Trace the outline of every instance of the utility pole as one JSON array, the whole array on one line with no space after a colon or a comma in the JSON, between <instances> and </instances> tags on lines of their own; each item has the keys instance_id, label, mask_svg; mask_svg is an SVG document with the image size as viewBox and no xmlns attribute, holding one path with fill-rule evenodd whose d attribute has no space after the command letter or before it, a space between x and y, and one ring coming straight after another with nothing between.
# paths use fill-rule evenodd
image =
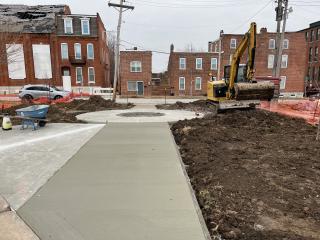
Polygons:
<instances>
[{"instance_id":1,"label":"utility pole","mask_svg":"<svg viewBox=\"0 0 320 240\"><path fill-rule=\"evenodd\" d=\"M274 77L276 76L276 72L279 55L280 42L281 36L281 23L283 19L283 0L278 0L278 5L275 9L276 13L277 29L276 44L276 49L275 47L276 53L274 59L273 75Z\"/></svg>"},{"instance_id":2,"label":"utility pole","mask_svg":"<svg viewBox=\"0 0 320 240\"><path fill-rule=\"evenodd\" d=\"M117 86L120 70L119 72L120 66L120 37L122 20L122 16L123 12L130 9L132 10L135 8L132 6L124 5L125 0L120 0L120 4L110 3L109 1L108 5L109 7L113 7L117 9L119 12L119 16L117 28L117 36L115 52L115 69L114 74L113 93L113 97L112 99L115 103L116 99L116 96Z\"/></svg>"},{"instance_id":3,"label":"utility pole","mask_svg":"<svg viewBox=\"0 0 320 240\"><path fill-rule=\"evenodd\" d=\"M217 79L218 81L221 80L220 75L221 68L221 64L222 48L222 38L224 33L222 29L220 32L219 41L219 47L218 51L219 51L218 55L219 53L218 58L218 66Z\"/></svg>"},{"instance_id":4,"label":"utility pole","mask_svg":"<svg viewBox=\"0 0 320 240\"><path fill-rule=\"evenodd\" d=\"M278 51L278 57L277 62L276 75L275 75L278 79L280 76L280 74L282 59L283 45L285 32L286 28L286 24L288 16L289 11L288 8L288 4L289 0L283 0L285 5L284 10L283 19L282 34L281 32L280 45ZM292 10L293 9L290 9L290 13Z\"/></svg>"}]
</instances>

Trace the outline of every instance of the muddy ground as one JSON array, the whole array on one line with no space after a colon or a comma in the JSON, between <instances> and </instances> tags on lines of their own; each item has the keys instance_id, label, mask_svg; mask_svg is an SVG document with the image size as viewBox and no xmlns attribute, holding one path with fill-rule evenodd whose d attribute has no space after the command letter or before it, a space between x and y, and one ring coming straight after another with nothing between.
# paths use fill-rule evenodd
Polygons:
<instances>
[{"instance_id":1,"label":"muddy ground","mask_svg":"<svg viewBox=\"0 0 320 240\"><path fill-rule=\"evenodd\" d=\"M184 110L204 112L212 111L214 107L214 106L206 104L206 100L198 100L193 102L187 103L179 102L179 101L174 104L166 104L156 105L157 110L158 109L167 110Z\"/></svg>"},{"instance_id":2,"label":"muddy ground","mask_svg":"<svg viewBox=\"0 0 320 240\"><path fill-rule=\"evenodd\" d=\"M320 239L320 142L315 142L316 128L306 124L303 120L290 118L260 110L252 110L250 111L235 111L199 119L180 121L172 126L172 131L181 153L209 230L214 239L242 239L285 240Z\"/></svg>"},{"instance_id":3,"label":"muddy ground","mask_svg":"<svg viewBox=\"0 0 320 240\"><path fill-rule=\"evenodd\" d=\"M70 102L66 103L59 103L51 104L49 108L49 113L48 111L47 119L49 119L49 122L56 123L83 123L83 121L77 120L76 116L83 113L90 112L107 110L120 109L128 109L133 107L134 105L130 103L128 104L121 104L115 103L110 100L106 100L99 96L92 96L87 100L81 100L76 99ZM18 105L4 110L4 113L7 113L12 116L15 116L16 114L15 110L21 108L27 107L35 104L31 103L23 103L25 104ZM14 125L21 124L21 120L12 118L11 120Z\"/></svg>"}]
</instances>

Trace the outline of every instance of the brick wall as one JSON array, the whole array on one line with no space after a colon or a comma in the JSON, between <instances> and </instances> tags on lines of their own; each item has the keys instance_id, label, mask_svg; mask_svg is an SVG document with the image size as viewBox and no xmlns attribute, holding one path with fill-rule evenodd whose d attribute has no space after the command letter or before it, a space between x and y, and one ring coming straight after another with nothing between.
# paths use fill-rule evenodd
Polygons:
<instances>
[{"instance_id":1,"label":"brick wall","mask_svg":"<svg viewBox=\"0 0 320 240\"><path fill-rule=\"evenodd\" d=\"M107 43L106 31L99 15L95 17L91 17L91 25L95 23L96 27L90 27L93 32L90 36L82 36L77 33L70 35L59 35L54 32L47 34L24 33L15 43L23 44L26 74L26 78L21 80L13 80L8 77L8 67L6 63L0 63L0 86L3 87L19 88L24 85L29 84L49 84L59 86L63 86L62 75L62 70L69 67L70 70L72 86L76 87L83 84L76 84L76 67L82 67L83 69L84 87L93 86L106 87L110 87L109 64L109 57ZM32 47L33 44L46 44L50 45L52 72L52 79L42 80L35 78L34 63ZM74 58L74 43L81 43L82 56L83 62L75 62L71 60ZM68 43L69 60L62 60L61 53L61 43ZM94 46L94 60L87 59L87 44L91 42ZM94 67L95 73L95 83L88 83L88 67ZM0 43L1 48L5 47L5 43ZM59 29L64 27L61 24ZM80 18L77 14L76 19ZM67 11L68 14L71 12ZM69 15L71 17L74 15Z\"/></svg>"},{"instance_id":2,"label":"brick wall","mask_svg":"<svg viewBox=\"0 0 320 240\"><path fill-rule=\"evenodd\" d=\"M195 96L202 96L206 94L207 90L207 82L211 79L210 74L214 77L217 77L217 70L211 69L211 58L215 58L218 59L218 54L214 53L208 53L204 52L200 53L178 52L171 52L169 59L168 68L168 73L169 83L171 87L171 93L177 96L188 96L192 95ZM179 78L184 76L185 80L185 89L183 90L179 89ZM201 57L202 61L202 69L197 71L196 66L196 59ZM201 77L201 89L197 90L195 85L195 81L197 77ZM186 58L186 69L180 69L180 58Z\"/></svg>"},{"instance_id":3,"label":"brick wall","mask_svg":"<svg viewBox=\"0 0 320 240\"><path fill-rule=\"evenodd\" d=\"M281 76L286 77L285 89L280 90L284 94L297 93L300 97L304 91L305 65L306 53L306 44L304 34L300 32L290 32L285 34L285 39L289 40L289 48L283 50L283 55L288 55L288 64L287 68L281 68ZM268 69L268 55L275 55L275 49L269 49L269 39L276 39L276 34L268 32L263 27L257 35L257 45L255 63L255 77L261 77L272 76L272 68ZM238 46L244 35L224 34L221 39L222 45L222 66L230 64L230 57L235 51L235 49L231 49L230 46L231 39L237 39L237 46ZM219 40L209 43L209 50L215 49L215 45L219 43ZM245 53L241 60L240 64L246 64L247 60L247 53ZM221 76L223 76L223 66L221 69Z\"/></svg>"},{"instance_id":4,"label":"brick wall","mask_svg":"<svg viewBox=\"0 0 320 240\"><path fill-rule=\"evenodd\" d=\"M136 96L138 95L136 91L128 91L128 81L138 82L143 82L144 91L142 96L151 96L152 87L151 83L152 77L152 52L148 51L121 51L120 56L120 91L121 95L128 96ZM130 68L130 63L133 61L137 61L141 62L142 67L141 72L132 72Z\"/></svg>"}]
</instances>

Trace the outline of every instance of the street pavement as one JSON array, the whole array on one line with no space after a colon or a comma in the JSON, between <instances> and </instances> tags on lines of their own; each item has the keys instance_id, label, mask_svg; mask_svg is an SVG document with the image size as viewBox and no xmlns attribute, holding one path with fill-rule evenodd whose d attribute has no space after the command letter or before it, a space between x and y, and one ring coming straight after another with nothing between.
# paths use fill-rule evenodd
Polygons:
<instances>
[{"instance_id":1,"label":"street pavement","mask_svg":"<svg viewBox=\"0 0 320 240\"><path fill-rule=\"evenodd\" d=\"M208 239L207 232L192 193L173 139L167 123L110 123L81 148L62 169L55 174L37 193L18 210L19 215L35 232L43 240L106 240L203 240Z\"/></svg>"}]
</instances>

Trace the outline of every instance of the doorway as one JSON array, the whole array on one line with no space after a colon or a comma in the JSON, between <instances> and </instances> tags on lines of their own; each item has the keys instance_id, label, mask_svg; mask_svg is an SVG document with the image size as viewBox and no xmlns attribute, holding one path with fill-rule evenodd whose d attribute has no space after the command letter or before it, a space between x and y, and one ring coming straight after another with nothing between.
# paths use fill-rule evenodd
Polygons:
<instances>
[{"instance_id":1,"label":"doorway","mask_svg":"<svg viewBox=\"0 0 320 240\"><path fill-rule=\"evenodd\" d=\"M138 81L137 84L137 95L139 96L143 96L144 94L144 82L140 81Z\"/></svg>"}]
</instances>

